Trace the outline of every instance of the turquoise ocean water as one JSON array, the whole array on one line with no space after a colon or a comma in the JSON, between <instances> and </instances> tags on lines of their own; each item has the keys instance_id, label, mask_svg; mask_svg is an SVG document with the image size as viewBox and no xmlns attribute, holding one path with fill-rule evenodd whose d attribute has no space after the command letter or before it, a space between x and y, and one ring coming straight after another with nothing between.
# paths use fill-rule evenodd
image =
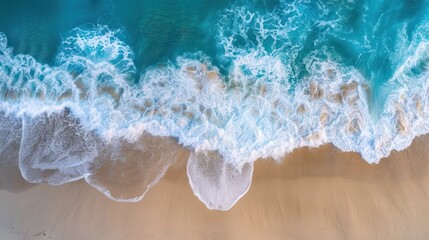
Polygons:
<instances>
[{"instance_id":1,"label":"turquoise ocean water","mask_svg":"<svg viewBox=\"0 0 429 240\"><path fill-rule=\"evenodd\" d=\"M140 200L144 194L165 172L174 161L175 153L171 146L178 143L192 151L188 164L188 176L195 193L208 207L226 210L248 189L255 159L271 157L278 159L297 148L307 146L314 147L330 143L344 151L359 152L368 163L376 163L392 151L406 149L415 137L429 132L429 0L318 0L251 0L247 1L199 0L161 0L157 1L81 0L76 1L54 0L0 0L0 161L16 163L26 181L60 184L83 178L111 198L122 201ZM215 200L220 178L231 185L231 196ZM118 190L124 181L134 186L135 193L127 194ZM136 165L141 166L141 171L117 173ZM153 136L163 137L163 141L153 140Z\"/></svg>"}]
</instances>

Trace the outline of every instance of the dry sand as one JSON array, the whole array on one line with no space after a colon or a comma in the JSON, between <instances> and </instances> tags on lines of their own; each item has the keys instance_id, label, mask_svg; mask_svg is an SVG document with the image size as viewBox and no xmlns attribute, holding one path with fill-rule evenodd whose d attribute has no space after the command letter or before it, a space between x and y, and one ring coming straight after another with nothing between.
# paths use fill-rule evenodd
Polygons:
<instances>
[{"instance_id":1,"label":"dry sand","mask_svg":"<svg viewBox=\"0 0 429 240\"><path fill-rule=\"evenodd\" d=\"M253 182L249 192L228 212L210 211L193 195L188 183L184 162L179 163L168 171L167 176L147 194L140 203L120 203L110 200L82 181L57 187L43 185L31 186L17 180L21 185L12 189L0 191L0 239L59 239L63 240L90 239L116 240L123 239L223 239L330 239L429 239L429 137L425 136L416 140L409 149L392 155L377 165L368 165L357 154L343 153L330 146L326 146L316 149L300 149L287 156L282 163L266 160L260 160L256 162ZM12 194L11 190L20 192Z\"/></svg>"}]
</instances>

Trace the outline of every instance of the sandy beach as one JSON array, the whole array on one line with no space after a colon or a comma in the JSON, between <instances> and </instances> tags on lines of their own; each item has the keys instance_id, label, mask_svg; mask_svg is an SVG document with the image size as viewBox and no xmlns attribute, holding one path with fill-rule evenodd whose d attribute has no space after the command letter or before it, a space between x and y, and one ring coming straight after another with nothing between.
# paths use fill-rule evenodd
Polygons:
<instances>
[{"instance_id":1,"label":"sandy beach","mask_svg":"<svg viewBox=\"0 0 429 240\"><path fill-rule=\"evenodd\" d=\"M429 136L416 139L411 147L404 151L394 153L377 165L369 165L353 153L343 153L328 145L315 149L299 149L290 154L280 163L269 160L260 160L256 162L252 185L248 193L230 210L225 212L208 210L194 195L189 185L185 169L185 161L180 162L170 168L163 180L149 191L143 200L137 203L119 203L109 199L82 181L56 187L45 185L30 185L21 181L21 185L15 185L12 189L0 191L0 239L8 240L23 239L103 239L107 240L128 239L238 239L429 239L429 151L427 144Z\"/></svg>"},{"instance_id":2,"label":"sandy beach","mask_svg":"<svg viewBox=\"0 0 429 240\"><path fill-rule=\"evenodd\" d=\"M0 0L0 240L429 240L429 0L362 0L358 1L246 0L56 0L42 1Z\"/></svg>"}]
</instances>

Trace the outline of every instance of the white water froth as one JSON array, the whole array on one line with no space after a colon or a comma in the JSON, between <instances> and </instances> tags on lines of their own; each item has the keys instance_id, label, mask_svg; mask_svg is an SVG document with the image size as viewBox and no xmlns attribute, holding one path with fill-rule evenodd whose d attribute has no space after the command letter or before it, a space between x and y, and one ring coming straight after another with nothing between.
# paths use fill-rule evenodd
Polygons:
<instances>
[{"instance_id":1,"label":"white water froth","mask_svg":"<svg viewBox=\"0 0 429 240\"><path fill-rule=\"evenodd\" d=\"M19 164L22 175L27 181L34 183L46 183L58 185L73 181L79 180L88 173L90 168L89 163L98 155L96 142L95 138L91 132L86 132L79 124L79 120L70 116L67 108L65 111L51 114L43 113L34 117L24 117L23 122L21 144L19 154Z\"/></svg>"},{"instance_id":2,"label":"white water froth","mask_svg":"<svg viewBox=\"0 0 429 240\"><path fill-rule=\"evenodd\" d=\"M241 50L231 46L233 36L220 36L225 47L225 54L232 62L227 76L222 76L217 68L201 53L178 58L162 67L151 68L141 75L139 84L132 83L136 70L131 49L121 39L120 32L111 30L104 26L97 27L76 29L62 44L55 66L42 65L29 55L14 55L4 34L0 34L0 112L9 118L1 118L2 132L14 132L20 141L18 148L13 137L9 140L1 136L0 156L8 155L13 147L22 174L26 180L36 183L62 184L82 178L109 197L119 201L139 201L176 160L177 147L172 140L154 140L152 136L176 138L179 143L194 150L188 162L188 174L193 191L209 208L227 210L247 191L250 185L253 163L256 159L270 157L278 159L297 148L307 146L316 147L329 142L344 151L358 151L367 162L376 163L393 150L401 150L409 146L413 138L429 132L428 72L429 40L419 33L408 43L407 57L386 86L391 89L381 115L377 118L371 116L369 106L371 88L359 71L351 67L344 66L333 56L318 57L320 52L308 56L304 62L308 74L297 83L291 83L292 69L288 59L294 59L293 54L287 57L266 52L266 44L257 44ZM423 26L417 33L428 32L427 26ZM243 21L254 16L244 15ZM275 36L265 31L264 36Z\"/></svg>"},{"instance_id":3,"label":"white water froth","mask_svg":"<svg viewBox=\"0 0 429 240\"><path fill-rule=\"evenodd\" d=\"M232 164L225 162L222 156L215 152L203 152L199 153L192 153L188 159L187 168L187 173L189 178L189 182L194 193L209 209L213 209L225 211L229 210L240 198L246 194L250 187L253 173L253 163L247 163L240 169L238 169Z\"/></svg>"}]
</instances>

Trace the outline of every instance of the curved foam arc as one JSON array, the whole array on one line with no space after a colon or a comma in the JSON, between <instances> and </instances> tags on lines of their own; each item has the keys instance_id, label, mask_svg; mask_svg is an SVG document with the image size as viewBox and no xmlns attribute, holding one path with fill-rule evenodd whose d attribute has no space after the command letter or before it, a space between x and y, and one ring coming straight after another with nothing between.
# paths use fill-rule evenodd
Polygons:
<instances>
[{"instance_id":1,"label":"curved foam arc","mask_svg":"<svg viewBox=\"0 0 429 240\"><path fill-rule=\"evenodd\" d=\"M31 113L36 115L44 111L38 109L54 108L59 105L66 105L71 108L85 126L91 129L97 129L115 127L119 124L109 120L116 114L115 109L121 108L121 98L128 98L130 94L130 86L127 81L134 72L135 68L132 59L133 54L130 48L119 39L116 32L112 32L105 26L97 26L92 29L86 30L78 28L71 32L78 34L77 36L73 35L65 39L61 47L56 61L58 65L52 67L38 63L32 56L19 54L14 57L10 48L0 49L1 67L0 75L3 80L0 84L0 92L5 102L11 102L17 109L15 111L22 113ZM35 102L38 106L29 105L28 102ZM100 55L94 58L95 52Z\"/></svg>"},{"instance_id":2,"label":"curved foam arc","mask_svg":"<svg viewBox=\"0 0 429 240\"><path fill-rule=\"evenodd\" d=\"M19 153L21 138L22 130L22 122L20 118L16 118L12 115L8 115L0 111L0 189L5 189L13 192L25 189L29 187L28 182L27 185L22 176L18 164Z\"/></svg>"},{"instance_id":3,"label":"curved foam arc","mask_svg":"<svg viewBox=\"0 0 429 240\"><path fill-rule=\"evenodd\" d=\"M104 194L111 199L123 202L134 202L139 201L144 197L148 190L154 186L164 175L169 167L175 163L179 150L178 146L172 139L164 138L157 138L147 134L143 134L139 139L132 143L122 140L108 144L105 148L105 153L95 159L96 165L99 165L94 173L85 177L86 182Z\"/></svg>"},{"instance_id":4,"label":"curved foam arc","mask_svg":"<svg viewBox=\"0 0 429 240\"><path fill-rule=\"evenodd\" d=\"M81 128L78 119L71 117L69 111L65 111L48 115L46 113L35 117L24 117L22 131L22 137L19 155L19 166L23 177L28 181L32 183L48 183L54 185L58 185L78 180L88 173L90 168L90 163L97 154L98 156L96 138Z\"/></svg>"},{"instance_id":5,"label":"curved foam arc","mask_svg":"<svg viewBox=\"0 0 429 240\"><path fill-rule=\"evenodd\" d=\"M207 208L212 209L226 211L233 207L238 200L246 194L250 187L253 173L253 163L246 163L241 169L237 169L234 165L224 161L222 156L215 152L202 152L198 153L192 152L188 160L187 167L187 171L189 182L194 193L206 206Z\"/></svg>"}]
</instances>

